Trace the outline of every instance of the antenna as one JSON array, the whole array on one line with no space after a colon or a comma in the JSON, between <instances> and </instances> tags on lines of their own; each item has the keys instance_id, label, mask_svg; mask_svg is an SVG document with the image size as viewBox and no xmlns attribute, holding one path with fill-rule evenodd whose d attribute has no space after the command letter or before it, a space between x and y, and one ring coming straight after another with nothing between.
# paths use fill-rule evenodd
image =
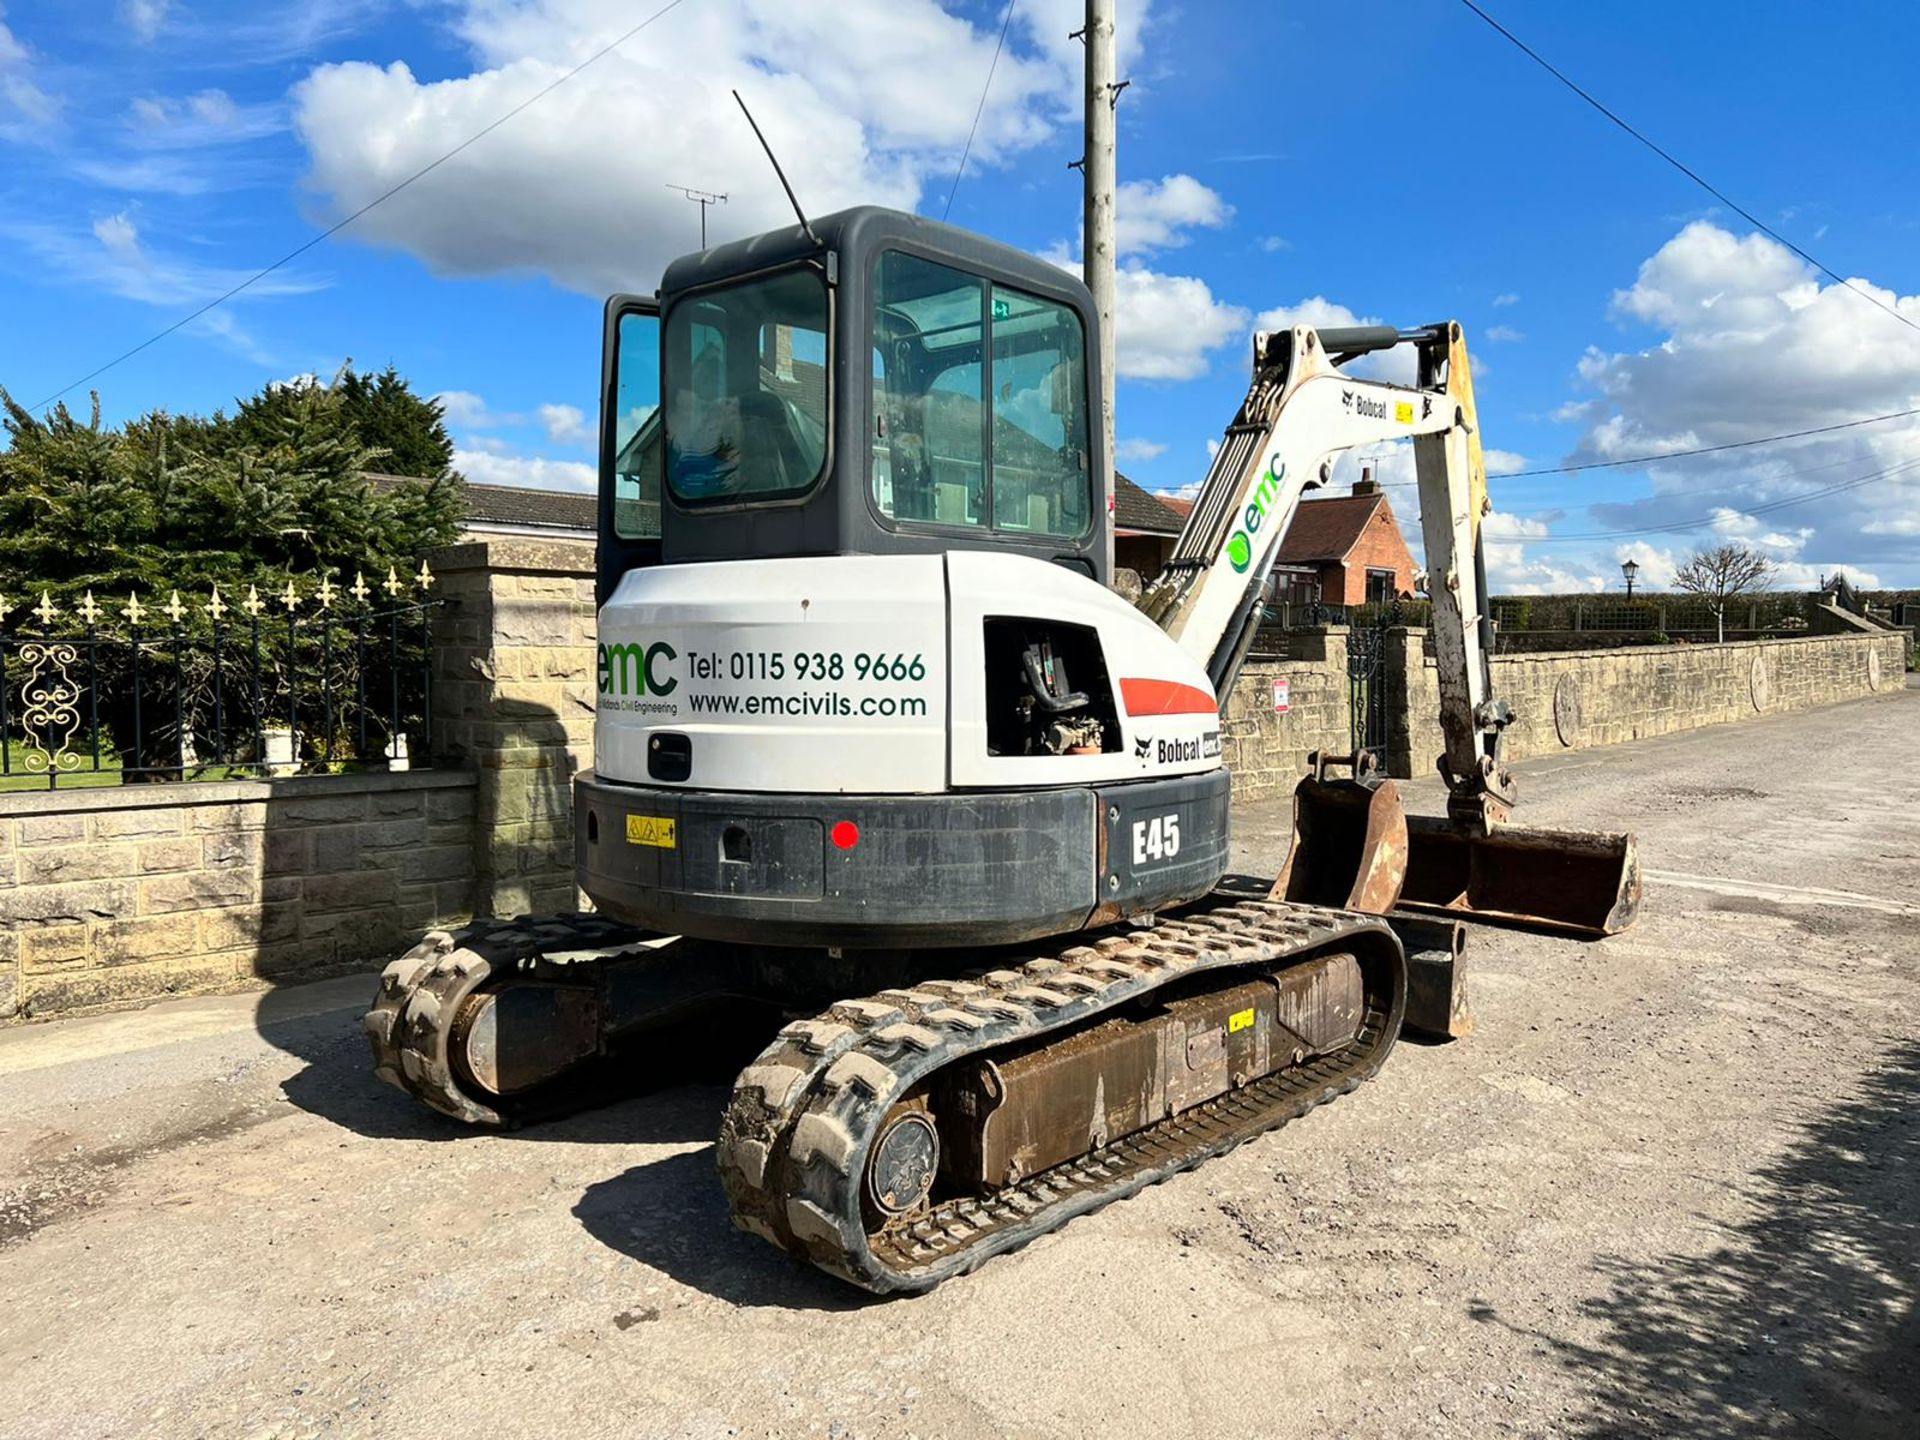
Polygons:
<instances>
[{"instance_id":1,"label":"antenna","mask_svg":"<svg viewBox=\"0 0 1920 1440\"><path fill-rule=\"evenodd\" d=\"M701 247L702 251L706 248L706 229L707 211L710 206L727 203L728 195L724 193L714 193L669 183L665 187L679 192L688 200L699 204L701 212L700 223Z\"/></svg>"},{"instance_id":2,"label":"antenna","mask_svg":"<svg viewBox=\"0 0 1920 1440\"><path fill-rule=\"evenodd\" d=\"M754 119L744 100L736 89L732 93L773 167L798 218L803 231L817 247L822 243L812 228L772 149Z\"/></svg>"}]
</instances>

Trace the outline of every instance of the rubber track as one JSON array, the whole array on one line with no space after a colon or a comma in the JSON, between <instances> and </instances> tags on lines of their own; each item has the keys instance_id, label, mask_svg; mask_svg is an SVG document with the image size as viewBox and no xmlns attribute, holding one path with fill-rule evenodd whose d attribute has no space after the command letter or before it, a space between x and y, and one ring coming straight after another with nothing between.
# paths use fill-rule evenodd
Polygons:
<instances>
[{"instance_id":1,"label":"rubber track","mask_svg":"<svg viewBox=\"0 0 1920 1440\"><path fill-rule=\"evenodd\" d=\"M372 1045L376 1075L439 1112L466 1123L498 1128L556 1115L595 1102L596 1094L554 1086L508 1103L464 1089L450 1061L451 1028L462 1003L494 978L522 974L565 983L592 984L591 969L621 960L644 960L652 953L640 945L650 934L590 912L481 922L452 931L433 931L383 971L374 1004L361 1023Z\"/></svg>"},{"instance_id":2,"label":"rubber track","mask_svg":"<svg viewBox=\"0 0 1920 1440\"><path fill-rule=\"evenodd\" d=\"M1281 1125L1374 1075L1398 1034L1405 1003L1405 961L1399 944L1382 919L1358 914L1218 893L1147 930L1109 936L968 981L930 982L835 1004L824 1016L788 1025L738 1080L721 1128L716 1158L737 1225L859 1286L878 1293L922 1290ZM861 1191L868 1150L891 1105L923 1077L970 1055L1076 1024L1167 985L1205 972L1278 965L1337 950L1353 953L1361 964L1366 1004L1359 1035L1340 1050L1257 1081L985 1198L948 1201L912 1222L869 1236L862 1217Z\"/></svg>"}]
</instances>

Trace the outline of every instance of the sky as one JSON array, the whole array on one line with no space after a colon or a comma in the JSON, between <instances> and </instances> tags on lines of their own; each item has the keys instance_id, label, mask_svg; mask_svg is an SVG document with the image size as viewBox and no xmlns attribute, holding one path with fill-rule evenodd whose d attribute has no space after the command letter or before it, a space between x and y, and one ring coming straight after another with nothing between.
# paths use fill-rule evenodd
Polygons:
<instances>
[{"instance_id":1,"label":"sky","mask_svg":"<svg viewBox=\"0 0 1920 1440\"><path fill-rule=\"evenodd\" d=\"M1592 111L1453 0L1379 0L1365 8L1288 0L1120 0L1118 460L1129 475L1162 492L1195 485L1246 388L1252 331L1297 322L1461 320L1469 337L1494 500L1488 565L1498 592L1618 590L1625 558L1656 588L1693 549L1731 538L1762 549L1795 587L1842 568L1861 585L1920 585L1920 415L1659 463L1541 474L1525 472L1718 445L1920 409L1920 96L1886 6L1759 6L1740 0L1570 6L1488 0L1488 8L1543 55L1769 226L1913 323L1911 327L1813 269ZM727 92L742 89L809 211L889 204L953 221L1072 266L1079 235L1080 0L1017 0L997 66L1002 0L681 0L669 13L412 184L244 292L92 380L110 422L151 410L209 411L276 379L393 364L442 403L471 481L590 488L602 301L612 291L652 292L667 261L698 246L699 212L674 185L728 194L707 218L715 242L790 223L785 199ZM0 385L31 406L166 328L477 134L665 3L657 0L0 0ZM1416 516L1408 453L1372 456L1406 525ZM992 67L965 175L954 177Z\"/></svg>"}]
</instances>

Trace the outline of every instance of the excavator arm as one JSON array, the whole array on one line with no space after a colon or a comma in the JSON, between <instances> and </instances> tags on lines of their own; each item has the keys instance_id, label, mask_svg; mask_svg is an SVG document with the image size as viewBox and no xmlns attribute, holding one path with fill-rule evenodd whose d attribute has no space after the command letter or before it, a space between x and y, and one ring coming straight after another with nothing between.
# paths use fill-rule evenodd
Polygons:
<instances>
[{"instance_id":1,"label":"excavator arm","mask_svg":"<svg viewBox=\"0 0 1920 1440\"><path fill-rule=\"evenodd\" d=\"M1278 889L1288 897L1382 911L1400 906L1588 934L1609 934L1632 922L1641 882L1630 835L1529 830L1507 824L1518 793L1501 748L1514 711L1494 692L1482 525L1490 507L1467 348L1457 322L1410 330L1373 326L1320 329L1304 326L1256 335L1253 381L1233 423L1228 426L1169 564L1141 596L1140 607L1207 669L1224 712L1255 630L1282 540L1305 493L1328 483L1339 454L1355 447L1405 439L1412 444L1418 486L1444 749L1437 763L1448 790L1447 820L1406 819L1393 782L1368 777L1375 757L1345 756L1354 778L1330 782L1322 757L1296 793L1296 842ZM1347 374L1342 365L1404 344L1416 355L1416 383L1409 386Z\"/></svg>"}]
</instances>

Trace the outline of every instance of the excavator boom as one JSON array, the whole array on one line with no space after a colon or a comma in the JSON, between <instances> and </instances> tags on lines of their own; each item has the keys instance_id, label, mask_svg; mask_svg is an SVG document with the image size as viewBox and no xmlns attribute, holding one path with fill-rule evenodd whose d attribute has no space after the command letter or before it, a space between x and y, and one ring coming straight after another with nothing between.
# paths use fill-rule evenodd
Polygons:
<instances>
[{"instance_id":1,"label":"excavator boom","mask_svg":"<svg viewBox=\"0 0 1920 1440\"><path fill-rule=\"evenodd\" d=\"M1327 484L1340 453L1358 446L1410 440L1415 460L1444 748L1437 765L1448 789L1447 819L1406 818L1393 783L1372 776L1373 758L1349 756L1350 779L1330 779L1321 760L1296 791L1296 845L1275 894L1382 913L1396 906L1588 935L1610 934L1632 923L1641 881L1632 838L1620 833L1523 830L1507 823L1518 791L1500 750L1513 711L1494 691L1482 525L1490 506L1467 348L1460 325L1447 322L1407 331L1371 326L1320 330L1304 325L1256 336L1253 383L1220 445L1167 567L1141 596L1140 608L1207 669L1224 711L1257 624L1280 543L1307 491ZM1405 345L1414 350L1417 380L1411 387L1347 373L1342 365Z\"/></svg>"}]
</instances>

